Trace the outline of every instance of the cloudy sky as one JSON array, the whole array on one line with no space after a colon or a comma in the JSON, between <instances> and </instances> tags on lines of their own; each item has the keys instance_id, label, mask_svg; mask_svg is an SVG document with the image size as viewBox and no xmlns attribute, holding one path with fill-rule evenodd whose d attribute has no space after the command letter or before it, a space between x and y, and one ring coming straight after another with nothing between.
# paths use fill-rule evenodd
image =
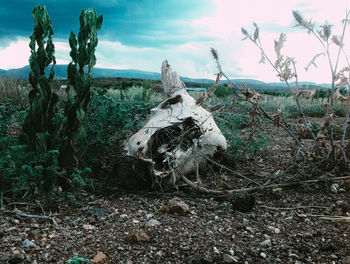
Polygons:
<instances>
[{"instance_id":1,"label":"cloudy sky","mask_svg":"<svg viewBox=\"0 0 350 264\"><path fill-rule=\"evenodd\" d=\"M209 51L210 47L217 48L224 72L232 78L252 78L269 82L280 81L270 66L259 64L260 54L256 47L248 41L242 41L241 25L249 30L253 29L252 22L259 24L261 40L268 54L274 61L273 40L278 38L280 32L287 33L287 42L284 50L285 54L296 59L298 67L298 75L302 81L330 82L330 74L326 58L321 57L318 62L318 68L313 68L306 72L304 68L316 53L322 52L322 47L318 41L301 29L294 26L292 10L301 11L305 17L320 23L328 22L333 25L334 34L341 34L341 21L345 16L346 9L350 9L350 0L291 0L287 1L275 0L80 0L10 0L0 0L0 69L18 68L27 65L30 52L28 45L33 26L31 11L36 4L45 5L53 23L57 62L62 65L70 61L68 39L71 29L77 34L79 27L79 16L81 9L93 7L104 16L103 28L99 33L99 42L97 50L97 67L121 69L134 69L159 72L162 60L167 59L180 75L195 78L213 78L217 70ZM350 26L344 48L350 55ZM336 57L336 52L332 50L332 56Z\"/></svg>"}]
</instances>

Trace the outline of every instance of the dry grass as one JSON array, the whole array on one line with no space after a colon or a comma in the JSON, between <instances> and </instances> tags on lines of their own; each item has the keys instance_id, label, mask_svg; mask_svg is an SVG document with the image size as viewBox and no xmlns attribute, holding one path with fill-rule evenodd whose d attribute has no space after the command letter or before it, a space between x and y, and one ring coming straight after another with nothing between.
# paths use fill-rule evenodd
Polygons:
<instances>
[{"instance_id":1,"label":"dry grass","mask_svg":"<svg viewBox=\"0 0 350 264\"><path fill-rule=\"evenodd\" d=\"M6 76L0 76L0 99L10 98L11 99L22 99L27 94L28 90L26 84L26 82L22 80Z\"/></svg>"}]
</instances>

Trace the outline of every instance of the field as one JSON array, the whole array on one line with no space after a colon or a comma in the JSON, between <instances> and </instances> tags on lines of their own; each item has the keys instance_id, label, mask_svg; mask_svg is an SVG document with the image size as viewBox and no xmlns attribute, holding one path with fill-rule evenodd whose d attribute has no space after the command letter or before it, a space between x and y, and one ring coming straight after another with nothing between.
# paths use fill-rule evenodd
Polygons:
<instances>
[{"instance_id":1,"label":"field","mask_svg":"<svg viewBox=\"0 0 350 264\"><path fill-rule=\"evenodd\" d=\"M94 259L99 252L103 261L99 263L349 263L350 249L348 243L350 232L349 222L350 204L349 192L350 188L348 169L333 167L318 161L312 163L294 159L295 143L286 131L276 126L264 116L259 116L252 139L247 140L247 136L251 134L250 115L251 104L243 99L231 109L214 113L215 120L227 139L229 147L225 156L220 159L220 164L210 164L210 169L188 177L194 182L200 183L208 192L202 192L183 181L175 190L165 186L153 187L149 181L140 180L146 172L123 153L123 143L149 119L150 109L165 99L159 88L159 83L145 80L107 79L92 80L93 86L91 99L83 125L86 132L86 143L76 156L77 162L71 174L58 174L54 188L48 194L46 187L50 170L37 166L53 167L53 160L24 155L23 149L16 146L28 106L28 85L15 80L6 80L7 87L1 96L0 111L1 153L4 157L1 164L2 174L0 233L1 243L0 263L65 263L70 259L76 263ZM288 127L298 130L300 119L291 96L276 96L265 94L261 91L263 98L259 104L270 114L281 108ZM302 99L303 108L316 134L321 130L324 122L323 105L326 99L318 98L312 100ZM230 106L233 88L208 87L212 93L203 106L208 109L219 103ZM173 210L168 201L178 196L189 208L185 212ZM334 127L341 126L346 112L341 105L336 105L337 117L334 122ZM66 99L65 89L58 88L65 83L59 80L54 87L61 100ZM238 190L237 195L213 194L211 190ZM297 135L301 140L312 142L309 134L304 132ZM202 91L190 91L191 95L196 98L202 96ZM64 112L64 105L58 105L57 116Z\"/></svg>"}]
</instances>

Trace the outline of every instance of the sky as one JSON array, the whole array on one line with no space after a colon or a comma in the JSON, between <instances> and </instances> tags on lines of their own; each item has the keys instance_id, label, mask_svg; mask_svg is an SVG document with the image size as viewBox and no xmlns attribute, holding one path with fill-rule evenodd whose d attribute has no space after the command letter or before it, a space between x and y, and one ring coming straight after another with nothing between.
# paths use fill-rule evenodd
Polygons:
<instances>
[{"instance_id":1,"label":"sky","mask_svg":"<svg viewBox=\"0 0 350 264\"><path fill-rule=\"evenodd\" d=\"M287 41L282 51L286 56L296 58L299 81L311 81L319 83L331 83L331 75L327 58L322 55L317 61L317 68L304 69L314 55L323 51L320 42L303 29L296 27L291 10L298 10L307 18L321 25L326 21L332 25L333 34L341 36L342 24L347 9L350 9L350 0L285 0L124 0L10 0L0 0L0 69L9 69L22 67L28 64L30 50L28 46L33 27L32 8L38 4L46 6L53 25L54 34L53 38L56 51L55 55L58 64L66 64L70 63L68 38L72 29L77 35L79 28L79 16L81 9L95 8L98 14L102 14L104 18L102 29L99 33L99 42L96 51L97 67L119 69L134 69L155 72L160 72L161 62L166 59L180 75L193 78L214 78L218 70L210 52L211 46L217 50L223 71L231 78L247 78L270 82L280 82L271 66L267 64L259 64L260 52L254 44L247 40L243 41L242 26L249 31L253 30L253 21L259 26L262 45L273 62L276 58L274 52L274 42L282 31L287 34ZM346 33L344 51L350 55L350 25ZM335 46L331 45L331 57L334 62L338 53ZM344 58L340 62L339 69L345 65Z\"/></svg>"}]
</instances>

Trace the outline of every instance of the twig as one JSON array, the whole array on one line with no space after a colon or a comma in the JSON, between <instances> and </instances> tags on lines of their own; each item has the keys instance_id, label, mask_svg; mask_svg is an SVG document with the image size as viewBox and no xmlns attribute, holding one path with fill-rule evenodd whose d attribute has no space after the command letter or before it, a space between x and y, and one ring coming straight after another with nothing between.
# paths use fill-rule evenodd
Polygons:
<instances>
[{"instance_id":1,"label":"twig","mask_svg":"<svg viewBox=\"0 0 350 264\"><path fill-rule=\"evenodd\" d=\"M221 164L210 158L201 152L199 152L199 154L209 161L218 166L219 166L224 169L240 177L255 183L255 184L260 185L261 185L261 184L237 172L222 164Z\"/></svg>"},{"instance_id":2,"label":"twig","mask_svg":"<svg viewBox=\"0 0 350 264\"><path fill-rule=\"evenodd\" d=\"M201 193L210 194L220 195L227 194L243 193L259 191L275 188L282 187L286 187L299 184L304 184L315 183L324 181L324 179L317 179L301 181L296 181L278 184L273 184L264 186L260 186L248 188L244 188L231 190L214 190L205 188L197 185L190 180L186 177L182 175L182 179L195 190ZM345 179L350 179L350 176L347 176L343 177L337 177L329 180L333 181Z\"/></svg>"},{"instance_id":3,"label":"twig","mask_svg":"<svg viewBox=\"0 0 350 264\"><path fill-rule=\"evenodd\" d=\"M274 210L295 210L300 209L311 208L326 209L329 207L321 206L303 206L291 207L283 208L277 207L261 206L267 209Z\"/></svg>"},{"instance_id":4,"label":"twig","mask_svg":"<svg viewBox=\"0 0 350 264\"><path fill-rule=\"evenodd\" d=\"M42 212L44 216L46 215L44 210L41 204L37 199L36 201L37 203L41 209Z\"/></svg>"},{"instance_id":5,"label":"twig","mask_svg":"<svg viewBox=\"0 0 350 264\"><path fill-rule=\"evenodd\" d=\"M52 217L44 215L38 215L28 214L24 213L18 209L15 208L14 211L2 211L5 213L14 214L24 217L33 218L46 219L51 220L54 225L57 226L57 222L55 221L54 217Z\"/></svg>"},{"instance_id":6,"label":"twig","mask_svg":"<svg viewBox=\"0 0 350 264\"><path fill-rule=\"evenodd\" d=\"M294 140L299 146L299 149L303 150L305 153L306 151L303 145L302 144L291 130L283 124L280 124L281 127L286 130L286 131ZM260 106L260 110L266 118L267 118L272 121L273 121L273 118L266 113L264 109Z\"/></svg>"},{"instance_id":7,"label":"twig","mask_svg":"<svg viewBox=\"0 0 350 264\"><path fill-rule=\"evenodd\" d=\"M349 217L341 216L320 216L322 217L318 217L323 220L327 220L335 222L343 222L350 223L350 217L348 216Z\"/></svg>"}]
</instances>

